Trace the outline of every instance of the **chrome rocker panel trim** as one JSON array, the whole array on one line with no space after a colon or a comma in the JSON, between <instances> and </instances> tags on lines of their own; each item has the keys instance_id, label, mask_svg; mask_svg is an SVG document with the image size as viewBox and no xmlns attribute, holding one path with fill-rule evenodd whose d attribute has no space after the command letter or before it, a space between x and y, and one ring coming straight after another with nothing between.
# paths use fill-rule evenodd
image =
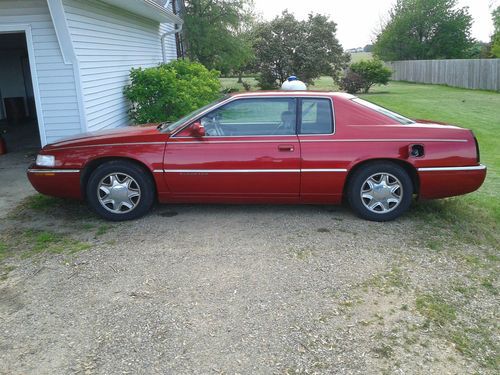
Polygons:
<instances>
[{"instance_id":1,"label":"chrome rocker panel trim","mask_svg":"<svg viewBox=\"0 0 500 375\"><path fill-rule=\"evenodd\" d=\"M468 171L483 170L487 169L485 165L480 165L478 166L474 166L454 167L428 167L418 168L417 170L420 172L424 172L445 171Z\"/></svg>"}]
</instances>

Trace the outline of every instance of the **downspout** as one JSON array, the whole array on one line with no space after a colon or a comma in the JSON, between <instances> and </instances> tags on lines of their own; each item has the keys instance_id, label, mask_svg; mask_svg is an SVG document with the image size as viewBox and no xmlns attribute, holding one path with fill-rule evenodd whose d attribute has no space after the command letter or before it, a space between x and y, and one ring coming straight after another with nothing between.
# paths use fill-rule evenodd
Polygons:
<instances>
[{"instance_id":1,"label":"downspout","mask_svg":"<svg viewBox=\"0 0 500 375\"><path fill-rule=\"evenodd\" d=\"M162 34L161 38L161 42L162 52L163 63L167 63L166 51L165 46L165 38L170 35L173 35L181 31L182 29L182 24L180 25L175 24L177 25L174 26L174 30L169 31Z\"/></svg>"},{"instance_id":2,"label":"downspout","mask_svg":"<svg viewBox=\"0 0 500 375\"><path fill-rule=\"evenodd\" d=\"M175 24L174 26L174 30L169 31L162 34L161 39L162 57L163 63L167 63L166 51L165 46L165 38L170 35L174 35L182 31L182 24L179 25ZM169 7L173 0L168 0L164 7L167 8Z\"/></svg>"}]
</instances>

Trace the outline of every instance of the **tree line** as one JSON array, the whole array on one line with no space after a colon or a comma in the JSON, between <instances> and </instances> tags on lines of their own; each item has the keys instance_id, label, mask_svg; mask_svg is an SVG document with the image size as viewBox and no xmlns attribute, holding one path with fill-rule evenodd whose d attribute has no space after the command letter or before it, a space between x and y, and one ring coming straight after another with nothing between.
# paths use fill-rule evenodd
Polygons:
<instances>
[{"instance_id":1,"label":"tree line","mask_svg":"<svg viewBox=\"0 0 500 375\"><path fill-rule=\"evenodd\" d=\"M495 25L495 32L490 43L474 40L471 36L471 28L473 19L469 12L468 7L458 7L458 0L398 0L389 13L387 20L376 37L373 50L374 54L386 61L410 60L449 59L460 59L500 57L500 6L492 11L492 15Z\"/></svg>"},{"instance_id":2,"label":"tree line","mask_svg":"<svg viewBox=\"0 0 500 375\"><path fill-rule=\"evenodd\" d=\"M185 57L203 64L209 69L219 70L223 75L243 76L249 74L256 75L261 88L268 89L277 88L289 75L297 75L308 84L320 76L327 75L339 81L350 62L350 55L344 51L336 36L338 25L327 16L319 14L309 14L305 20L299 20L286 10L280 15L269 21L261 20L256 13L252 0L186 0L185 5L183 41L186 48ZM500 57L500 6L492 11L496 31L489 43L482 43L471 38L472 18L467 7L458 7L458 0L397 0L369 48L376 58L386 61L404 60Z\"/></svg>"}]
</instances>

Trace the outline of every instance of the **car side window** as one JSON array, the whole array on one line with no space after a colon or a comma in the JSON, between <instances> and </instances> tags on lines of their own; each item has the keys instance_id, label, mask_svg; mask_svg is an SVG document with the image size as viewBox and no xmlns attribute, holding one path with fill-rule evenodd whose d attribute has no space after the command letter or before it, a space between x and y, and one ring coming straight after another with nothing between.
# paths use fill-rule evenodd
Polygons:
<instances>
[{"instance_id":1,"label":"car side window","mask_svg":"<svg viewBox=\"0 0 500 375\"><path fill-rule=\"evenodd\" d=\"M329 134L333 133L333 115L331 101L330 99L312 98L305 98L301 100L301 113L300 134Z\"/></svg>"},{"instance_id":2,"label":"car side window","mask_svg":"<svg viewBox=\"0 0 500 375\"><path fill-rule=\"evenodd\" d=\"M200 119L202 124L205 128L206 136L231 136L294 135L296 132L296 99L290 98L263 98L261 99L238 99L223 106L211 112Z\"/></svg>"}]
</instances>

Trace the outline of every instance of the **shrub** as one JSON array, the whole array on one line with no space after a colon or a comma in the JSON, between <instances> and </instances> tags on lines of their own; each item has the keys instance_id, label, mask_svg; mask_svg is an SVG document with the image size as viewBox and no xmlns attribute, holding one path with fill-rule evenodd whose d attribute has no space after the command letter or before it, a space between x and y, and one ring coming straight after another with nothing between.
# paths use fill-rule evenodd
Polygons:
<instances>
[{"instance_id":1,"label":"shrub","mask_svg":"<svg viewBox=\"0 0 500 375\"><path fill-rule=\"evenodd\" d=\"M364 84L363 88L365 93L367 93L371 87L375 84L385 85L389 82L392 72L389 68L387 68L381 60L377 59L372 59L368 60L362 60L356 63L351 64L350 70L355 73L362 77Z\"/></svg>"},{"instance_id":2,"label":"shrub","mask_svg":"<svg viewBox=\"0 0 500 375\"><path fill-rule=\"evenodd\" d=\"M347 92L351 94L355 94L365 87L365 82L363 78L358 74L351 71L348 71L345 76L340 80L339 85L340 89Z\"/></svg>"},{"instance_id":3,"label":"shrub","mask_svg":"<svg viewBox=\"0 0 500 375\"><path fill-rule=\"evenodd\" d=\"M220 97L221 85L219 79L219 72L206 69L202 64L183 60L175 60L167 64L163 64L153 68L143 68L132 69L130 74L131 82L124 90L124 94L131 102L129 113L132 120L136 123L144 123L168 121L174 121L192 111Z\"/></svg>"},{"instance_id":4,"label":"shrub","mask_svg":"<svg viewBox=\"0 0 500 375\"><path fill-rule=\"evenodd\" d=\"M256 79L261 90L275 90L279 88L280 87L276 79L273 74L268 71L263 71Z\"/></svg>"},{"instance_id":5,"label":"shrub","mask_svg":"<svg viewBox=\"0 0 500 375\"><path fill-rule=\"evenodd\" d=\"M252 87L252 86L249 82L245 81L243 81L241 82L245 90L246 91L250 91Z\"/></svg>"}]
</instances>

